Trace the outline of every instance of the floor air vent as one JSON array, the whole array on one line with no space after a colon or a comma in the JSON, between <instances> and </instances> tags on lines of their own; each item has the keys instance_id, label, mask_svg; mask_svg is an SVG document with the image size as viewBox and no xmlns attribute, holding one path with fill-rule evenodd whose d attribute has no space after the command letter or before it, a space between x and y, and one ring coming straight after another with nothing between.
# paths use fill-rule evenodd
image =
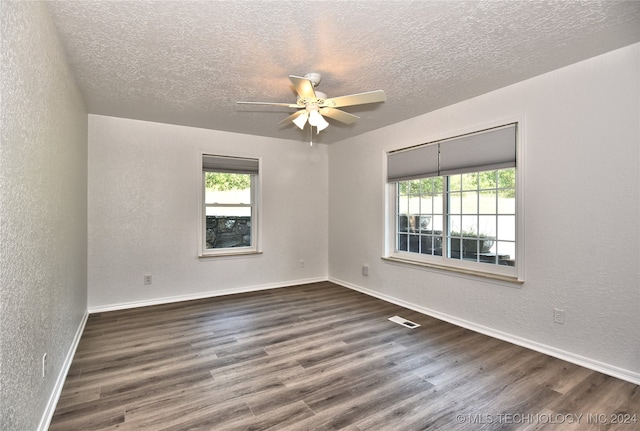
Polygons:
<instances>
[{"instance_id":1,"label":"floor air vent","mask_svg":"<svg viewBox=\"0 0 640 431\"><path fill-rule=\"evenodd\" d=\"M388 320L409 328L412 329L416 328L420 326L419 324L415 323L396 315L397 316L390 317Z\"/></svg>"}]
</instances>

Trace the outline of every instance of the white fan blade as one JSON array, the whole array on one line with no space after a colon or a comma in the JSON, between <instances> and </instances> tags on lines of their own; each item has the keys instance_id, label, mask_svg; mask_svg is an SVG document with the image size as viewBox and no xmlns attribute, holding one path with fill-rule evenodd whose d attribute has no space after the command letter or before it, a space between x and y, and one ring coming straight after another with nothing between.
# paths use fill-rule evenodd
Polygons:
<instances>
[{"instance_id":1,"label":"white fan blade","mask_svg":"<svg viewBox=\"0 0 640 431\"><path fill-rule=\"evenodd\" d=\"M303 99L316 99L317 97L314 90L313 85L310 80L305 78L291 75L289 77L295 89L297 94Z\"/></svg>"},{"instance_id":2,"label":"white fan blade","mask_svg":"<svg viewBox=\"0 0 640 431\"><path fill-rule=\"evenodd\" d=\"M237 104L241 104L260 105L283 106L285 107L296 108L300 108L300 106L296 104L287 103L283 103L263 102L252 102L238 101Z\"/></svg>"},{"instance_id":3,"label":"white fan blade","mask_svg":"<svg viewBox=\"0 0 640 431\"><path fill-rule=\"evenodd\" d=\"M301 115L307 112L305 111L307 110L302 109L298 111L297 111L289 116L280 121L278 124L281 124L287 122L291 122Z\"/></svg>"},{"instance_id":4,"label":"white fan blade","mask_svg":"<svg viewBox=\"0 0 640 431\"><path fill-rule=\"evenodd\" d=\"M383 90L376 90L374 91L349 95L326 99L323 106L334 108L336 107L340 107L357 105L382 102L386 101L386 97Z\"/></svg>"},{"instance_id":5,"label":"white fan blade","mask_svg":"<svg viewBox=\"0 0 640 431\"><path fill-rule=\"evenodd\" d=\"M327 107L319 109L319 113L324 116L331 118L346 124L351 124L357 121L360 117L346 112L341 110Z\"/></svg>"}]
</instances>

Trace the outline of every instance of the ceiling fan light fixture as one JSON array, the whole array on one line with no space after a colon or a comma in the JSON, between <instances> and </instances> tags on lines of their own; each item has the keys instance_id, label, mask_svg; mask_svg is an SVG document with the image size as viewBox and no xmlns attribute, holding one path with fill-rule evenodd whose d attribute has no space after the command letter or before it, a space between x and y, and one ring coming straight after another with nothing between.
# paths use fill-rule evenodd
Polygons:
<instances>
[{"instance_id":1,"label":"ceiling fan light fixture","mask_svg":"<svg viewBox=\"0 0 640 431\"><path fill-rule=\"evenodd\" d=\"M317 109L311 109L309 113L309 124L317 127L322 121L326 122L322 116L320 114Z\"/></svg>"},{"instance_id":2,"label":"ceiling fan light fixture","mask_svg":"<svg viewBox=\"0 0 640 431\"><path fill-rule=\"evenodd\" d=\"M317 131L317 133L325 129L329 126L329 124L324 118L322 115L318 114L319 115L318 124L316 125Z\"/></svg>"},{"instance_id":3,"label":"ceiling fan light fixture","mask_svg":"<svg viewBox=\"0 0 640 431\"><path fill-rule=\"evenodd\" d=\"M305 111L304 113L300 115L296 118L293 121L293 122L296 126L302 130L303 130L308 118L308 115Z\"/></svg>"},{"instance_id":4,"label":"ceiling fan light fixture","mask_svg":"<svg viewBox=\"0 0 640 431\"><path fill-rule=\"evenodd\" d=\"M309 118L308 120L310 125L316 127L318 133L323 130L327 128L329 124L319 112L317 106L313 106L310 110L310 106L308 104L307 109L309 112Z\"/></svg>"}]
</instances>

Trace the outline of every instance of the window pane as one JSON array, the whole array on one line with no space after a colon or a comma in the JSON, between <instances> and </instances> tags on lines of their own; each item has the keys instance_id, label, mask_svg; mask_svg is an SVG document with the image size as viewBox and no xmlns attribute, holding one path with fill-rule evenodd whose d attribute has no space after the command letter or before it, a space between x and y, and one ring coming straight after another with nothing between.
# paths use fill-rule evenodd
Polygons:
<instances>
[{"instance_id":1,"label":"window pane","mask_svg":"<svg viewBox=\"0 0 640 431\"><path fill-rule=\"evenodd\" d=\"M408 232L408 225L409 221L408 220L408 216L405 214L399 214L398 217L397 226L398 232Z\"/></svg>"},{"instance_id":2,"label":"window pane","mask_svg":"<svg viewBox=\"0 0 640 431\"><path fill-rule=\"evenodd\" d=\"M235 209L241 212L247 212L247 216L223 214L227 211L216 211L219 210L229 210L234 208L207 208L206 225L206 249L242 247L248 247L252 245L251 234L251 208L246 208Z\"/></svg>"},{"instance_id":3,"label":"window pane","mask_svg":"<svg viewBox=\"0 0 640 431\"><path fill-rule=\"evenodd\" d=\"M400 251L407 251L408 249L408 235L406 234L399 234L398 236L397 249Z\"/></svg>"},{"instance_id":4,"label":"window pane","mask_svg":"<svg viewBox=\"0 0 640 431\"><path fill-rule=\"evenodd\" d=\"M244 204L249 205L251 202L251 193L250 189L244 190L236 190L220 191L207 189L205 192L205 204Z\"/></svg>"},{"instance_id":5,"label":"window pane","mask_svg":"<svg viewBox=\"0 0 640 431\"><path fill-rule=\"evenodd\" d=\"M432 194L432 179L430 178L426 178L421 180L420 179L421 187L421 193L424 194L428 195Z\"/></svg>"},{"instance_id":6,"label":"window pane","mask_svg":"<svg viewBox=\"0 0 640 431\"><path fill-rule=\"evenodd\" d=\"M443 203L443 197L442 193L440 193L433 196L433 210L434 214L441 214L444 212Z\"/></svg>"},{"instance_id":7,"label":"window pane","mask_svg":"<svg viewBox=\"0 0 640 431\"><path fill-rule=\"evenodd\" d=\"M472 239L463 239L462 242L463 249L462 254L462 259L467 260L478 261L478 247L479 241Z\"/></svg>"},{"instance_id":8,"label":"window pane","mask_svg":"<svg viewBox=\"0 0 640 431\"><path fill-rule=\"evenodd\" d=\"M452 236L460 236L461 234L462 227L461 226L461 216L457 215L453 215L449 217L449 231Z\"/></svg>"},{"instance_id":9,"label":"window pane","mask_svg":"<svg viewBox=\"0 0 640 431\"><path fill-rule=\"evenodd\" d=\"M485 253L489 253L495 255L496 255L497 247L497 242L495 239L495 237L491 237L487 236L482 239L483 243L482 245L481 243L481 249Z\"/></svg>"},{"instance_id":10,"label":"window pane","mask_svg":"<svg viewBox=\"0 0 640 431\"><path fill-rule=\"evenodd\" d=\"M498 253L499 264L513 266L515 266L516 259L515 246L515 242L510 242L498 241L497 246L497 255Z\"/></svg>"},{"instance_id":11,"label":"window pane","mask_svg":"<svg viewBox=\"0 0 640 431\"><path fill-rule=\"evenodd\" d=\"M409 187L408 191L410 195L420 195L421 193L421 181L419 180L413 180L409 182Z\"/></svg>"},{"instance_id":12,"label":"window pane","mask_svg":"<svg viewBox=\"0 0 640 431\"><path fill-rule=\"evenodd\" d=\"M434 177L433 179L432 177L433 187L433 193L436 194L441 194L445 191L443 186L444 182L444 177Z\"/></svg>"},{"instance_id":13,"label":"window pane","mask_svg":"<svg viewBox=\"0 0 640 431\"><path fill-rule=\"evenodd\" d=\"M433 248L433 240L431 236L428 236L424 235L422 236L421 237L421 253L424 254L432 254Z\"/></svg>"},{"instance_id":14,"label":"window pane","mask_svg":"<svg viewBox=\"0 0 640 431\"><path fill-rule=\"evenodd\" d=\"M503 169L498 171L498 187L502 189L506 188L515 190L516 183L515 176L515 168L508 169Z\"/></svg>"},{"instance_id":15,"label":"window pane","mask_svg":"<svg viewBox=\"0 0 640 431\"><path fill-rule=\"evenodd\" d=\"M422 214L427 213L432 213L433 200L432 196L428 195L424 195L421 197L420 206L420 211Z\"/></svg>"},{"instance_id":16,"label":"window pane","mask_svg":"<svg viewBox=\"0 0 640 431\"><path fill-rule=\"evenodd\" d=\"M453 176L449 176L449 190L452 191L460 191L461 189L461 185L462 181L461 179L461 175L451 175Z\"/></svg>"},{"instance_id":17,"label":"window pane","mask_svg":"<svg viewBox=\"0 0 640 431\"><path fill-rule=\"evenodd\" d=\"M510 198L499 196L498 201L498 211L496 211L500 214L515 214L515 198Z\"/></svg>"},{"instance_id":18,"label":"window pane","mask_svg":"<svg viewBox=\"0 0 640 431\"><path fill-rule=\"evenodd\" d=\"M418 232L420 228L420 216L418 215L409 215L408 218L408 224L409 232Z\"/></svg>"},{"instance_id":19,"label":"window pane","mask_svg":"<svg viewBox=\"0 0 640 431\"><path fill-rule=\"evenodd\" d=\"M409 213L412 214L419 214L420 212L420 197L418 196L410 196L409 199Z\"/></svg>"},{"instance_id":20,"label":"window pane","mask_svg":"<svg viewBox=\"0 0 640 431\"><path fill-rule=\"evenodd\" d=\"M229 217L237 216L242 217L251 217L251 207L245 207L247 206L239 207L228 207L206 207L206 216Z\"/></svg>"},{"instance_id":21,"label":"window pane","mask_svg":"<svg viewBox=\"0 0 640 431\"><path fill-rule=\"evenodd\" d=\"M433 237L433 254L436 255L442 256L442 243L443 239L441 235L442 234L438 235L437 232Z\"/></svg>"},{"instance_id":22,"label":"window pane","mask_svg":"<svg viewBox=\"0 0 640 431\"><path fill-rule=\"evenodd\" d=\"M434 233L439 233L441 234L444 228L443 219L444 221L444 216L442 215L434 215L431 222L432 229L434 230Z\"/></svg>"},{"instance_id":23,"label":"window pane","mask_svg":"<svg viewBox=\"0 0 640 431\"><path fill-rule=\"evenodd\" d=\"M418 235L409 235L409 250L410 252L419 253L420 251L420 236Z\"/></svg>"},{"instance_id":24,"label":"window pane","mask_svg":"<svg viewBox=\"0 0 640 431\"><path fill-rule=\"evenodd\" d=\"M497 205L496 206L497 200L496 202L497 195L495 191L484 191L480 192L479 199L479 214L495 214Z\"/></svg>"},{"instance_id":25,"label":"window pane","mask_svg":"<svg viewBox=\"0 0 640 431\"><path fill-rule=\"evenodd\" d=\"M477 222L478 220L476 215L472 216L462 215L462 232L463 236L470 237L474 237L478 235L477 228Z\"/></svg>"},{"instance_id":26,"label":"window pane","mask_svg":"<svg viewBox=\"0 0 640 431\"><path fill-rule=\"evenodd\" d=\"M500 215L498 218L498 239L501 240L515 241L515 216L507 216Z\"/></svg>"},{"instance_id":27,"label":"window pane","mask_svg":"<svg viewBox=\"0 0 640 431\"><path fill-rule=\"evenodd\" d=\"M237 174L223 173L205 172L205 203L234 204L251 204L251 175L247 174Z\"/></svg>"},{"instance_id":28,"label":"window pane","mask_svg":"<svg viewBox=\"0 0 640 431\"><path fill-rule=\"evenodd\" d=\"M448 257L457 259L461 259L462 257L462 239L457 237L453 237L448 239L448 249L449 255Z\"/></svg>"},{"instance_id":29,"label":"window pane","mask_svg":"<svg viewBox=\"0 0 640 431\"><path fill-rule=\"evenodd\" d=\"M497 171L485 171L479 173L479 189L484 190L488 190L495 189L497 184L496 179Z\"/></svg>"},{"instance_id":30,"label":"window pane","mask_svg":"<svg viewBox=\"0 0 640 431\"><path fill-rule=\"evenodd\" d=\"M449 213L452 214L460 214L462 209L461 206L461 193L449 193Z\"/></svg>"},{"instance_id":31,"label":"window pane","mask_svg":"<svg viewBox=\"0 0 640 431\"><path fill-rule=\"evenodd\" d=\"M481 253L487 254L490 253L495 253L496 243L494 238L488 237L479 236L478 245L480 254Z\"/></svg>"},{"instance_id":32,"label":"window pane","mask_svg":"<svg viewBox=\"0 0 640 431\"><path fill-rule=\"evenodd\" d=\"M480 235L482 236L495 238L497 233L496 228L497 230L497 217L495 216L483 215L479 217L479 221L478 230Z\"/></svg>"},{"instance_id":33,"label":"window pane","mask_svg":"<svg viewBox=\"0 0 640 431\"><path fill-rule=\"evenodd\" d=\"M462 192L462 214L478 214L478 192Z\"/></svg>"},{"instance_id":34,"label":"window pane","mask_svg":"<svg viewBox=\"0 0 640 431\"><path fill-rule=\"evenodd\" d=\"M496 264L497 262L497 257L495 254L485 253L481 253L478 257L478 261L482 263Z\"/></svg>"},{"instance_id":35,"label":"window pane","mask_svg":"<svg viewBox=\"0 0 640 431\"><path fill-rule=\"evenodd\" d=\"M399 196L403 196L408 194L408 183L406 182L399 182L398 185L397 192Z\"/></svg>"},{"instance_id":36,"label":"window pane","mask_svg":"<svg viewBox=\"0 0 640 431\"><path fill-rule=\"evenodd\" d=\"M478 186L478 173L469 173L461 175L462 181L462 190L476 190Z\"/></svg>"},{"instance_id":37,"label":"window pane","mask_svg":"<svg viewBox=\"0 0 640 431\"><path fill-rule=\"evenodd\" d=\"M399 196L398 201L398 211L399 213L404 214L408 213L409 207L409 200L407 196Z\"/></svg>"},{"instance_id":38,"label":"window pane","mask_svg":"<svg viewBox=\"0 0 640 431\"><path fill-rule=\"evenodd\" d=\"M421 215L420 218L420 230L423 231L429 231L432 229L431 224L432 216L430 215Z\"/></svg>"}]
</instances>

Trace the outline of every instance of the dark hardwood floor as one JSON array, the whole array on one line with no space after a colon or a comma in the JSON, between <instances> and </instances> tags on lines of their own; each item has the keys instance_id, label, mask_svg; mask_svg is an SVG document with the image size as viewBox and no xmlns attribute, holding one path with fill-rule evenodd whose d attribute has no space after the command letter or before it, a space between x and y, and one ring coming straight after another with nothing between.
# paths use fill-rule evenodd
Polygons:
<instances>
[{"instance_id":1,"label":"dark hardwood floor","mask_svg":"<svg viewBox=\"0 0 640 431\"><path fill-rule=\"evenodd\" d=\"M336 285L328 282L91 315L77 350L49 430L351 430L536 430L540 429L597 430L611 429L632 431L640 429L640 390L639 386L434 319ZM386 319L397 314L423 326L411 330Z\"/></svg>"}]
</instances>

